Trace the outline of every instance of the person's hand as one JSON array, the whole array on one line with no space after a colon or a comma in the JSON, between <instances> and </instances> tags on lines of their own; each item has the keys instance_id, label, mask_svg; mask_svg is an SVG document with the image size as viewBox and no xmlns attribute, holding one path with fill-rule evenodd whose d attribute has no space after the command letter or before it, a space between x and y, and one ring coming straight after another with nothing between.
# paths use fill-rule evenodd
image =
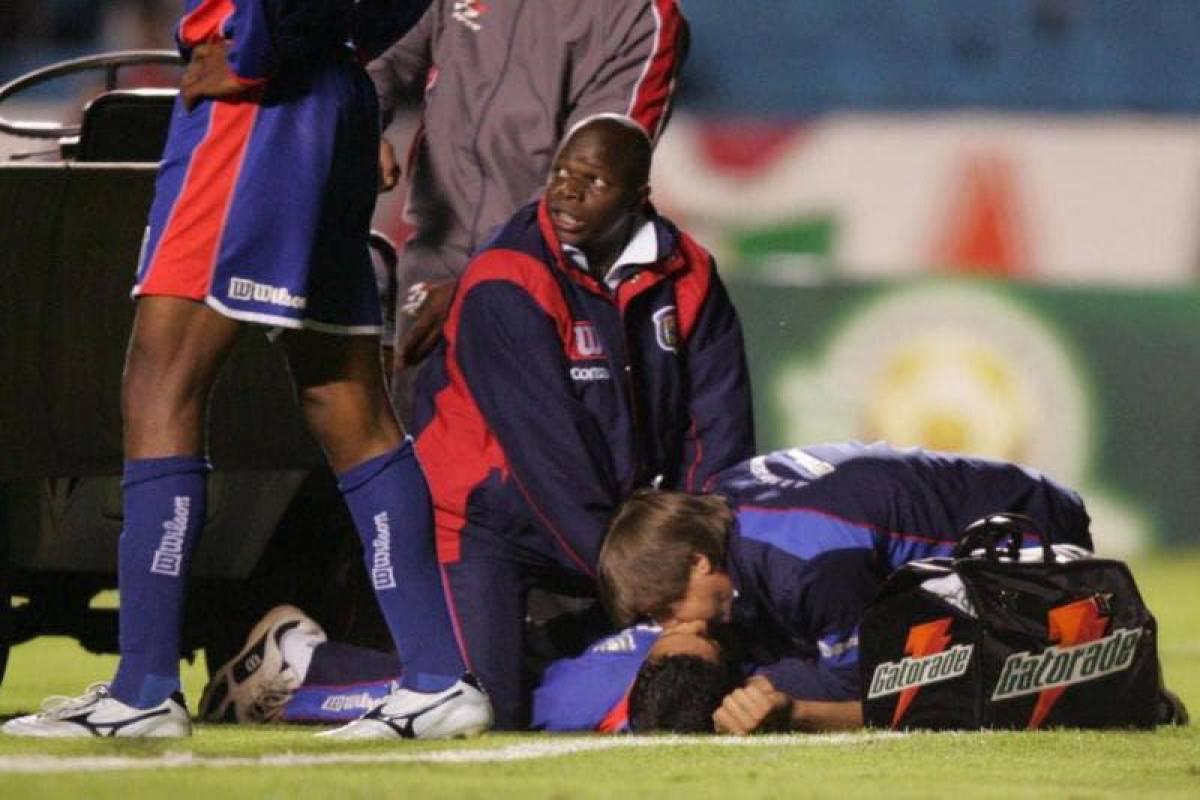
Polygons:
<instances>
[{"instance_id":1,"label":"person's hand","mask_svg":"<svg viewBox=\"0 0 1200 800\"><path fill-rule=\"evenodd\" d=\"M240 95L254 88L240 81L230 66L227 58L228 44L225 40L217 38L199 45L192 50L191 59L181 78L180 91L185 108L190 111L204 98L222 98Z\"/></svg>"},{"instance_id":2,"label":"person's hand","mask_svg":"<svg viewBox=\"0 0 1200 800\"><path fill-rule=\"evenodd\" d=\"M758 731L787 730L791 701L787 695L775 689L770 680L762 676L752 676L745 685L726 696L721 705L712 715L716 733L747 735Z\"/></svg>"},{"instance_id":3,"label":"person's hand","mask_svg":"<svg viewBox=\"0 0 1200 800\"><path fill-rule=\"evenodd\" d=\"M436 346L449 310L457 281L449 280L436 283L419 283L412 286L400 311L415 321L401 339L399 344L400 366L413 366L423 361Z\"/></svg>"},{"instance_id":4,"label":"person's hand","mask_svg":"<svg viewBox=\"0 0 1200 800\"><path fill-rule=\"evenodd\" d=\"M389 192L398 184L401 174L401 170L392 144L385 138L381 138L379 152L379 192Z\"/></svg>"}]
</instances>

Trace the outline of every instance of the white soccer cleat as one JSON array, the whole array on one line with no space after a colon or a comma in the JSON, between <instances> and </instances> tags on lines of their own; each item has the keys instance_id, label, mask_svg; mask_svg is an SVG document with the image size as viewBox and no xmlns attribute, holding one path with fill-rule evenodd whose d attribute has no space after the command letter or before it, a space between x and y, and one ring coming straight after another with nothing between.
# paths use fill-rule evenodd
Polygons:
<instances>
[{"instance_id":1,"label":"white soccer cleat","mask_svg":"<svg viewBox=\"0 0 1200 800\"><path fill-rule=\"evenodd\" d=\"M284 707L302 683L304 678L284 657L281 642L285 634L295 632L303 636L312 647L326 641L326 635L318 624L293 605L281 605L272 609L252 629L242 650L215 673L201 695L197 718L209 722L265 723L278 719Z\"/></svg>"},{"instance_id":2,"label":"white soccer cleat","mask_svg":"<svg viewBox=\"0 0 1200 800\"><path fill-rule=\"evenodd\" d=\"M182 694L177 692L162 703L152 708L140 709L128 705L110 696L108 684L99 683L91 685L80 697L51 697L43 701L43 712L13 719L0 726L0 730L6 735L49 738L72 737L185 737L191 735L191 724Z\"/></svg>"},{"instance_id":3,"label":"white soccer cleat","mask_svg":"<svg viewBox=\"0 0 1200 800\"><path fill-rule=\"evenodd\" d=\"M436 693L424 693L406 689L397 689L355 721L317 735L345 739L442 739L477 736L487 730L493 725L493 712L490 700L473 675L467 673L449 689Z\"/></svg>"}]
</instances>

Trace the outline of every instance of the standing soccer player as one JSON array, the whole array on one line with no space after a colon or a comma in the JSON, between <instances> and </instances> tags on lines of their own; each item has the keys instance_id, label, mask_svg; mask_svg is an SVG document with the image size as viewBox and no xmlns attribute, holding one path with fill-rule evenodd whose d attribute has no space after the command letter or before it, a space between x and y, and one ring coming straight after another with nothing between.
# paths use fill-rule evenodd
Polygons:
<instances>
[{"instance_id":1,"label":"standing soccer player","mask_svg":"<svg viewBox=\"0 0 1200 800\"><path fill-rule=\"evenodd\" d=\"M377 182L378 112L373 86L347 46L352 24L351 3L316 0L188 0L176 35L188 64L174 111L133 294L138 301L122 384L125 447L124 526L119 547L121 661L115 678L56 708L7 722L4 733L33 736L186 736L191 728L179 681L181 615L191 557L205 518L204 414L210 388L243 323L284 329L282 341L306 420L325 450L363 541L373 585L395 644L406 660L404 684L392 698L397 736L440 737L477 733L491 726L491 704L468 674L454 639L434 558L429 493L412 448L390 409L379 360L380 308L366 242Z\"/></svg>"}]
</instances>

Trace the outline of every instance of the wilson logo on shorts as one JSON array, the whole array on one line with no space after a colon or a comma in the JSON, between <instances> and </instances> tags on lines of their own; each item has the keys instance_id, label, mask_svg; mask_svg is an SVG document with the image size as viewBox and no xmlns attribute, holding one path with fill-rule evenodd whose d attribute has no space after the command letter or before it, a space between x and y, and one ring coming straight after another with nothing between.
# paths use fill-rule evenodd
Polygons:
<instances>
[{"instance_id":1,"label":"wilson logo on shorts","mask_svg":"<svg viewBox=\"0 0 1200 800\"><path fill-rule=\"evenodd\" d=\"M605 357L604 349L597 331L592 322L574 322L573 335L569 356L571 360L592 360Z\"/></svg>"},{"instance_id":2,"label":"wilson logo on shorts","mask_svg":"<svg viewBox=\"0 0 1200 800\"><path fill-rule=\"evenodd\" d=\"M1020 651L1007 657L991 698L993 702L1039 693L1038 700L1027 726L1028 730L1039 727L1068 686L1093 680L1128 669L1133 662L1142 633L1140 628L1119 628L1104 636L1110 618L1102 613L1095 599L1091 598L1051 609L1048 614L1049 639L1057 643L1038 653Z\"/></svg>"},{"instance_id":3,"label":"wilson logo on shorts","mask_svg":"<svg viewBox=\"0 0 1200 800\"><path fill-rule=\"evenodd\" d=\"M253 281L245 278L234 277L230 279L228 297L233 300L256 302L301 310L306 307L306 298L302 296L293 296L286 287L278 287Z\"/></svg>"},{"instance_id":4,"label":"wilson logo on shorts","mask_svg":"<svg viewBox=\"0 0 1200 800\"><path fill-rule=\"evenodd\" d=\"M875 667L868 693L868 700L900 692L891 725L896 727L908 709L921 687L959 677L967 672L975 645L961 644L946 649L951 640L947 632L953 619L948 617L911 627L904 647L909 656L897 662L882 662Z\"/></svg>"}]
</instances>

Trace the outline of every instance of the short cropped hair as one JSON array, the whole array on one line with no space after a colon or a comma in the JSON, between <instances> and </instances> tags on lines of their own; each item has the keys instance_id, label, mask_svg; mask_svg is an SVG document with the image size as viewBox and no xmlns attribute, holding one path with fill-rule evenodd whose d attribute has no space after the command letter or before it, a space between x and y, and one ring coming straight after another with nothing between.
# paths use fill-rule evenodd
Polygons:
<instances>
[{"instance_id":1,"label":"short cropped hair","mask_svg":"<svg viewBox=\"0 0 1200 800\"><path fill-rule=\"evenodd\" d=\"M585 129L599 128L603 129L620 144L618 151L622 160L618 166L631 188L639 188L649 184L653 147L653 143L649 134L637 121L627 115L611 112L601 112L584 118L572 126L563 137L554 158L557 163L558 156L572 140L576 134Z\"/></svg>"},{"instance_id":2,"label":"short cropped hair","mask_svg":"<svg viewBox=\"0 0 1200 800\"><path fill-rule=\"evenodd\" d=\"M724 567L729 533L735 521L733 510L722 496L711 494L693 494L639 489L619 509L603 541L599 557L598 576L602 596L611 616L619 627L625 627L645 615L657 620L669 616L671 607L686 596L692 565L696 556L703 555L717 568Z\"/></svg>"},{"instance_id":3,"label":"short cropped hair","mask_svg":"<svg viewBox=\"0 0 1200 800\"><path fill-rule=\"evenodd\" d=\"M714 733L713 714L720 706L724 698L742 684L742 674L731 661L724 658L715 663L693 655L675 655L643 662L630 692L628 709L630 729L634 732L662 731L678 733Z\"/></svg>"}]
</instances>

